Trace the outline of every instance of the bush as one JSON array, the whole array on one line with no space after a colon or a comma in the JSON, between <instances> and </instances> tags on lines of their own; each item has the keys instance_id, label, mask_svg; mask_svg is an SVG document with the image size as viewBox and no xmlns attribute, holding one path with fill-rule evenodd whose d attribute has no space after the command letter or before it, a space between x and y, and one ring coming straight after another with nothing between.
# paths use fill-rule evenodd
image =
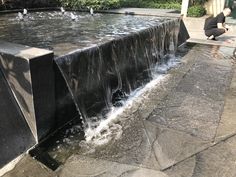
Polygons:
<instances>
[{"instance_id":1,"label":"bush","mask_svg":"<svg viewBox=\"0 0 236 177\"><path fill-rule=\"evenodd\" d=\"M62 6L67 7L73 9L87 9L89 7L97 10L101 10L115 8L119 8L120 6L120 0L60 0Z\"/></svg>"},{"instance_id":2,"label":"bush","mask_svg":"<svg viewBox=\"0 0 236 177\"><path fill-rule=\"evenodd\" d=\"M87 9L87 7L91 7L97 10L112 9L122 7L134 7L153 8L173 9L181 9L181 4L182 0L60 0L62 6L67 7L73 9Z\"/></svg>"},{"instance_id":3,"label":"bush","mask_svg":"<svg viewBox=\"0 0 236 177\"><path fill-rule=\"evenodd\" d=\"M200 17L205 15L206 13L206 11L204 7L199 5L197 5L190 7L188 10L188 16L191 17Z\"/></svg>"},{"instance_id":4,"label":"bush","mask_svg":"<svg viewBox=\"0 0 236 177\"><path fill-rule=\"evenodd\" d=\"M152 2L148 3L146 7L149 8L165 9L176 9L180 10L181 8L181 4L177 3L172 3L174 2L170 3L159 3Z\"/></svg>"},{"instance_id":5,"label":"bush","mask_svg":"<svg viewBox=\"0 0 236 177\"><path fill-rule=\"evenodd\" d=\"M203 5L209 0L190 0L190 4L193 6L198 5Z\"/></svg>"},{"instance_id":6,"label":"bush","mask_svg":"<svg viewBox=\"0 0 236 177\"><path fill-rule=\"evenodd\" d=\"M121 0L121 6L124 7L143 7L144 6L144 2L139 0Z\"/></svg>"},{"instance_id":7,"label":"bush","mask_svg":"<svg viewBox=\"0 0 236 177\"><path fill-rule=\"evenodd\" d=\"M168 9L181 9L181 4L182 0L150 0L121 0L121 6L124 7L136 7L151 8Z\"/></svg>"}]
</instances>

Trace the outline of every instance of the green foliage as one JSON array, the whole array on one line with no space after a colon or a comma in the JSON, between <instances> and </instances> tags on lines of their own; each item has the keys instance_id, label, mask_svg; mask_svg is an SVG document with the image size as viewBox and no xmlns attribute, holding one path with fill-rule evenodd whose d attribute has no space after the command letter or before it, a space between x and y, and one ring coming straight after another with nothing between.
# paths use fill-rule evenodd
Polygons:
<instances>
[{"instance_id":1,"label":"green foliage","mask_svg":"<svg viewBox=\"0 0 236 177\"><path fill-rule=\"evenodd\" d=\"M170 3L159 3L151 2L149 3L148 3L146 7L148 8L152 8L165 9L181 9L181 4L177 3L172 3L174 2Z\"/></svg>"},{"instance_id":2,"label":"green foliage","mask_svg":"<svg viewBox=\"0 0 236 177\"><path fill-rule=\"evenodd\" d=\"M199 5L203 5L209 0L190 0L190 5L194 6Z\"/></svg>"},{"instance_id":3,"label":"green foliage","mask_svg":"<svg viewBox=\"0 0 236 177\"><path fill-rule=\"evenodd\" d=\"M206 14L206 11L204 7L199 5L197 5L190 7L188 10L188 16L191 17L200 17Z\"/></svg>"},{"instance_id":4,"label":"green foliage","mask_svg":"<svg viewBox=\"0 0 236 177\"><path fill-rule=\"evenodd\" d=\"M144 3L142 2L144 1L138 0L121 0L121 6L124 7L142 7Z\"/></svg>"},{"instance_id":5,"label":"green foliage","mask_svg":"<svg viewBox=\"0 0 236 177\"><path fill-rule=\"evenodd\" d=\"M168 9L181 9L181 4L182 0L121 0L121 6L124 7L134 7L151 8Z\"/></svg>"},{"instance_id":6,"label":"green foliage","mask_svg":"<svg viewBox=\"0 0 236 177\"><path fill-rule=\"evenodd\" d=\"M108 9L115 8L119 8L120 6L120 0L60 0L62 6L74 9L87 9L88 7L92 8L91 7L97 10Z\"/></svg>"},{"instance_id":7,"label":"green foliage","mask_svg":"<svg viewBox=\"0 0 236 177\"><path fill-rule=\"evenodd\" d=\"M62 6L67 7L73 9L86 9L89 7L91 7L98 10L105 9L112 9L122 7L134 7L153 8L173 9L181 9L181 4L182 0L60 0Z\"/></svg>"},{"instance_id":8,"label":"green foliage","mask_svg":"<svg viewBox=\"0 0 236 177\"><path fill-rule=\"evenodd\" d=\"M158 3L164 4L171 3L177 3L181 4L182 2L182 0L152 0L153 2ZM149 1L151 0L144 0L148 2Z\"/></svg>"}]
</instances>

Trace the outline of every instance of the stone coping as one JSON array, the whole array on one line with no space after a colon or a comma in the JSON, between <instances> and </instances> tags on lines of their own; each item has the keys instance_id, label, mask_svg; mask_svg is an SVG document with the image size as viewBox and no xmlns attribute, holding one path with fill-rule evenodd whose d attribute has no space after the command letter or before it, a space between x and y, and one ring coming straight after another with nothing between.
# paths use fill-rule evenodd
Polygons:
<instances>
[{"instance_id":1,"label":"stone coping","mask_svg":"<svg viewBox=\"0 0 236 177\"><path fill-rule=\"evenodd\" d=\"M120 9L104 10L96 10L93 12L98 13L113 13L118 14L137 15L152 16L169 17L181 17L180 11L179 13L178 10L172 9L161 9L143 8L118 8ZM60 7L48 7L46 8L34 8L26 9L30 12L45 11L55 10L56 11L60 11ZM11 10L6 10L0 11L0 16L1 14L12 13L16 13L22 11L22 9L13 9ZM67 12L68 11L76 11L85 12L89 12L89 10L80 9L78 10L74 10L65 8Z\"/></svg>"},{"instance_id":2,"label":"stone coping","mask_svg":"<svg viewBox=\"0 0 236 177\"><path fill-rule=\"evenodd\" d=\"M175 12L179 10L173 9L159 9L143 8L119 8L121 9L107 10L103 11L99 11L99 12L106 13L114 13L119 14L136 15L152 16L169 17L173 17L177 18L181 17L181 14L177 12Z\"/></svg>"},{"instance_id":3,"label":"stone coping","mask_svg":"<svg viewBox=\"0 0 236 177\"><path fill-rule=\"evenodd\" d=\"M23 58L27 60L28 60L39 57L45 55L53 53L53 51L51 51L44 49L36 48L23 45L7 42L0 40L0 53L4 53L16 56L17 57Z\"/></svg>"}]
</instances>

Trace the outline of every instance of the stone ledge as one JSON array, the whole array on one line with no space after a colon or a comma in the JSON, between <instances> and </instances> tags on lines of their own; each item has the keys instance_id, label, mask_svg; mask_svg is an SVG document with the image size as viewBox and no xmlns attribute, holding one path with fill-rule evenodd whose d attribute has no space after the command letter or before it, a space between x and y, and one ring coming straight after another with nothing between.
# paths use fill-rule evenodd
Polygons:
<instances>
[{"instance_id":1,"label":"stone ledge","mask_svg":"<svg viewBox=\"0 0 236 177\"><path fill-rule=\"evenodd\" d=\"M11 55L25 59L29 60L32 59L42 56L50 54L53 54L53 51L51 51L43 49L31 47L23 45L12 43L7 42L0 40L0 53L6 53L10 55Z\"/></svg>"}]
</instances>

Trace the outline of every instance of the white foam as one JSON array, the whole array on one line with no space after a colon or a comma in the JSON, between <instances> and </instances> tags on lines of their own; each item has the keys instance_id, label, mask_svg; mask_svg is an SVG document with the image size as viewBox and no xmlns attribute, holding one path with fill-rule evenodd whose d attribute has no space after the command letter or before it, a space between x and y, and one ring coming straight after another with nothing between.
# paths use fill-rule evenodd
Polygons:
<instances>
[{"instance_id":1,"label":"white foam","mask_svg":"<svg viewBox=\"0 0 236 177\"><path fill-rule=\"evenodd\" d=\"M146 93L150 92L153 88L158 87L158 86L162 80L169 78L167 74L164 75L163 73L165 73L171 68L175 67L179 62L179 58L173 57L175 56L170 56L169 60L166 64L158 65L156 67L152 75L153 79L143 87L135 90L131 93L127 101L125 101L123 106L121 107L115 108L117 107L112 107L110 112L107 115L107 119L96 122L97 126L94 127L92 123L88 123L88 127L85 131L86 143L94 145L103 145L107 143L112 139L119 139L122 135L122 127L118 124L116 123L119 121L120 115L122 115L126 110L131 108L135 104L142 104L142 100L145 96L145 92ZM160 74L160 70L161 72L162 74Z\"/></svg>"}]
</instances>

